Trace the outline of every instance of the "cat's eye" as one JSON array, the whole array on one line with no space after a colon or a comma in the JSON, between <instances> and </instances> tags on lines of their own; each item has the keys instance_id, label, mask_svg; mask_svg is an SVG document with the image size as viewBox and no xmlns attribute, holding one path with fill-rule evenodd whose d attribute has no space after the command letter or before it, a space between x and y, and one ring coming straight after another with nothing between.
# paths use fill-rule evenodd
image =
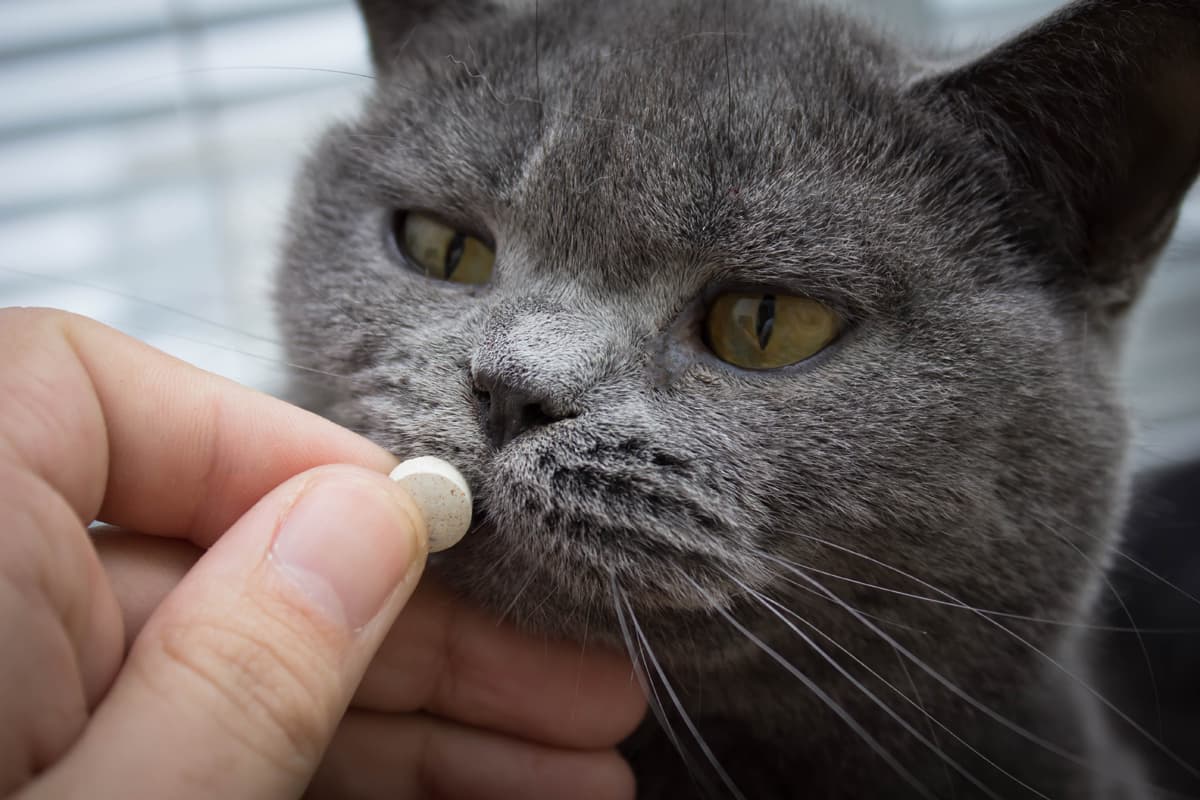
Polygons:
<instances>
[{"instance_id":1,"label":"cat's eye","mask_svg":"<svg viewBox=\"0 0 1200 800\"><path fill-rule=\"evenodd\" d=\"M466 284L486 284L491 278L495 257L493 249L477 237L452 228L431 215L418 212L396 214L394 221L396 239L413 265L430 278Z\"/></svg>"},{"instance_id":2,"label":"cat's eye","mask_svg":"<svg viewBox=\"0 0 1200 800\"><path fill-rule=\"evenodd\" d=\"M837 314L827 306L813 299L799 296L758 293L727 293L718 297L710 307L705 324L707 342L715 354L725 362L747 369L758 370L774 369L796 364L823 350L839 333L841 322Z\"/></svg>"}]
</instances>

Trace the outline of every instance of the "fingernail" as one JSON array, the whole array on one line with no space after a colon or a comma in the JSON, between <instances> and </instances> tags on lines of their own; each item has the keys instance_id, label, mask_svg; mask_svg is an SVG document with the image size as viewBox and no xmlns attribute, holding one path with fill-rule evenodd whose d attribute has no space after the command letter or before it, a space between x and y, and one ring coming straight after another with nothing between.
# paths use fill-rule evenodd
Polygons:
<instances>
[{"instance_id":1,"label":"fingernail","mask_svg":"<svg viewBox=\"0 0 1200 800\"><path fill-rule=\"evenodd\" d=\"M412 521L386 487L373 485L366 480L340 476L319 478L305 488L283 520L272 549L272 560L278 569L309 598L313 605L334 621L356 631L372 620L417 561L417 540Z\"/></svg>"}]
</instances>

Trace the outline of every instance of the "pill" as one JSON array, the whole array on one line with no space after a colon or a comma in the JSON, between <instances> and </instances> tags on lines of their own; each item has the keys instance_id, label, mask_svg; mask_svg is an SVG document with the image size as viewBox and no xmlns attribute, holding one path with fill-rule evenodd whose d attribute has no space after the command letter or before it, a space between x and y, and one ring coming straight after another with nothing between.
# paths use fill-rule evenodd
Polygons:
<instances>
[{"instance_id":1,"label":"pill","mask_svg":"<svg viewBox=\"0 0 1200 800\"><path fill-rule=\"evenodd\" d=\"M425 456L406 460L393 469L388 477L403 487L412 497L424 519L428 534L429 551L436 552L447 549L460 541L469 529L472 513L472 496L468 485L459 471L445 460L431 456Z\"/></svg>"}]
</instances>

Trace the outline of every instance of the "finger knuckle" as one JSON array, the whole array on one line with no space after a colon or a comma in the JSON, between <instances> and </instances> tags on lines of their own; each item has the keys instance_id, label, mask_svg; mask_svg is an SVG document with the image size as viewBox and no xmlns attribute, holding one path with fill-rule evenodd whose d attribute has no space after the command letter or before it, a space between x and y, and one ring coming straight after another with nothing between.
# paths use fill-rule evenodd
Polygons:
<instances>
[{"instance_id":1,"label":"finger knuckle","mask_svg":"<svg viewBox=\"0 0 1200 800\"><path fill-rule=\"evenodd\" d=\"M58 343L67 341L71 331L79 331L91 323L78 315L57 309L16 307L0 309L0 337L6 344L4 356L6 360L20 360L23 355L44 353L48 348L53 349Z\"/></svg>"},{"instance_id":2,"label":"finger knuckle","mask_svg":"<svg viewBox=\"0 0 1200 800\"><path fill-rule=\"evenodd\" d=\"M318 761L328 739L327 721L335 715L328 707L328 668L273 631L238 618L212 618L165 626L157 638L157 653L173 667L162 672L173 685L180 674L193 683L197 698L208 705L205 711L223 723L231 736L283 769L307 771ZM164 678L151 678L151 682L162 683Z\"/></svg>"},{"instance_id":3,"label":"finger knuckle","mask_svg":"<svg viewBox=\"0 0 1200 800\"><path fill-rule=\"evenodd\" d=\"M60 310L45 308L9 307L0 309L0 331L40 329L52 328L60 326L73 316L67 312Z\"/></svg>"}]
</instances>

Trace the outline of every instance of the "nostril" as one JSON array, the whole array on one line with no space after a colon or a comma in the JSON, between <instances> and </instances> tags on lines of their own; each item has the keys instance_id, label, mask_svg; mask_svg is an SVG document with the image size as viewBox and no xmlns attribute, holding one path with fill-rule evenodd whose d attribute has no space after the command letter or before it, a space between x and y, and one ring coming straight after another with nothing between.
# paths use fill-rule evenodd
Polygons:
<instances>
[{"instance_id":1,"label":"nostril","mask_svg":"<svg viewBox=\"0 0 1200 800\"><path fill-rule=\"evenodd\" d=\"M502 393L485 394L479 405L481 422L493 446L500 449L519 436L528 431L549 425L573 415L556 414L542 403L519 393Z\"/></svg>"},{"instance_id":2,"label":"nostril","mask_svg":"<svg viewBox=\"0 0 1200 800\"><path fill-rule=\"evenodd\" d=\"M549 393L531 390L520 381L509 381L496 374L485 369L471 372L471 387L481 426L494 447L499 450L521 434L533 429L547 426L561 420L577 416L577 414L560 412Z\"/></svg>"},{"instance_id":3,"label":"nostril","mask_svg":"<svg viewBox=\"0 0 1200 800\"><path fill-rule=\"evenodd\" d=\"M524 407L521 412L522 429L527 430L536 427L547 425L561 418L547 413L542 404L529 404Z\"/></svg>"}]
</instances>

